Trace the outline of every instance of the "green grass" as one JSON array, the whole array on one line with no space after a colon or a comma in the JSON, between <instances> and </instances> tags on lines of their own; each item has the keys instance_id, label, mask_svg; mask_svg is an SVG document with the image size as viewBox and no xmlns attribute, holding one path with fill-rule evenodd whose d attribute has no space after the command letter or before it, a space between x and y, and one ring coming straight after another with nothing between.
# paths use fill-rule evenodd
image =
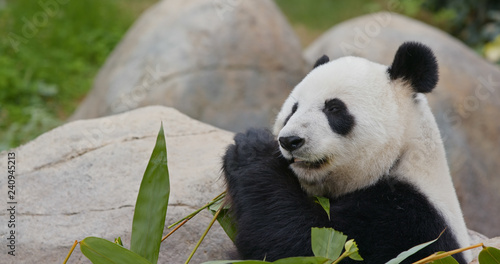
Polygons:
<instances>
[{"instance_id":1,"label":"green grass","mask_svg":"<svg viewBox=\"0 0 500 264\"><path fill-rule=\"evenodd\" d=\"M450 24L456 14L456 10L447 9L434 13L430 12L423 7L426 2L433 2L430 0L354 0L349 1L333 0L317 0L313 1L297 0L274 0L291 23L298 35L304 47L305 47L327 30L336 25L346 20L366 14L384 10L399 13L417 19L446 31L450 31Z\"/></svg>"},{"instance_id":2,"label":"green grass","mask_svg":"<svg viewBox=\"0 0 500 264\"><path fill-rule=\"evenodd\" d=\"M297 0L274 0L291 23L299 38L303 46L306 47L324 32L333 26L343 21L372 12L378 11L382 9L381 0L352 0L348 1L332 0L317 0L313 1Z\"/></svg>"},{"instance_id":3,"label":"green grass","mask_svg":"<svg viewBox=\"0 0 500 264\"><path fill-rule=\"evenodd\" d=\"M156 0L69 0L64 1L50 0L7 0L0 12L0 151L27 142L42 133L61 124L69 116L91 87L93 79L109 54L139 14ZM39 3L53 3L45 8Z\"/></svg>"},{"instance_id":4,"label":"green grass","mask_svg":"<svg viewBox=\"0 0 500 264\"><path fill-rule=\"evenodd\" d=\"M380 10L380 5L374 0L352 0L348 1L330 0L317 0L313 1L295 0L275 0L276 3L287 17L291 21L292 25L302 25L310 29L323 31L328 29L334 25L348 19L368 13Z\"/></svg>"}]
</instances>

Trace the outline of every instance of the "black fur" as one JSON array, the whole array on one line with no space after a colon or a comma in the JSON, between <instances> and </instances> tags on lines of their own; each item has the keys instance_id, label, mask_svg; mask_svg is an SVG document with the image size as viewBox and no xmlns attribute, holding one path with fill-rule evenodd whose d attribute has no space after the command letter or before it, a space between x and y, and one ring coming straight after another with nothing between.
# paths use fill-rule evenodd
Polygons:
<instances>
[{"instance_id":1,"label":"black fur","mask_svg":"<svg viewBox=\"0 0 500 264\"><path fill-rule=\"evenodd\" d=\"M402 79L410 84L413 88L415 92L422 93L429 93L434 89L438 81L438 65L435 57L432 51L426 46L420 43L414 42L405 42L399 47L391 66L387 69L391 80Z\"/></svg>"},{"instance_id":2,"label":"black fur","mask_svg":"<svg viewBox=\"0 0 500 264\"><path fill-rule=\"evenodd\" d=\"M315 63L313 67L313 69L330 61L328 56L324 55L318 59Z\"/></svg>"},{"instance_id":3,"label":"black fur","mask_svg":"<svg viewBox=\"0 0 500 264\"><path fill-rule=\"evenodd\" d=\"M297 102L293 105L291 113L288 115L284 122L283 126L287 125L286 124L294 113L295 113L298 107L298 102Z\"/></svg>"},{"instance_id":4,"label":"black fur","mask_svg":"<svg viewBox=\"0 0 500 264\"><path fill-rule=\"evenodd\" d=\"M328 120L330 126L333 131L341 135L345 136L351 131L355 124L355 118L349 112L346 105L342 100L336 98L329 100L325 101L325 105L323 110Z\"/></svg>"},{"instance_id":5,"label":"black fur","mask_svg":"<svg viewBox=\"0 0 500 264\"><path fill-rule=\"evenodd\" d=\"M242 258L273 261L283 257L312 255L310 240L311 227L331 227L342 232L357 242L365 263L381 264L395 257L400 253L416 245L436 238L447 227L443 218L421 193L409 184L398 181L389 176L370 187L331 200L331 222L321 207L303 192L295 175L289 167L289 163L280 155L277 143L269 131L252 129L243 134L237 134L235 138L236 144L230 145L224 157L223 168L232 205L232 212L236 220L238 231L235 243ZM450 230L446 230L440 239L402 263L410 263L436 252L457 249L458 245ZM454 255L460 263L466 264L461 255ZM346 258L342 263L360 263Z\"/></svg>"}]
</instances>

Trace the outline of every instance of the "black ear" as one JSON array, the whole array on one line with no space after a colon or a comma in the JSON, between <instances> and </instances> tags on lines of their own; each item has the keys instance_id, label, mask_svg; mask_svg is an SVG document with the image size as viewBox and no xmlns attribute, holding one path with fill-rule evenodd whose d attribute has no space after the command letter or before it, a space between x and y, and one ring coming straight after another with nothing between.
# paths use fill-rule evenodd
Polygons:
<instances>
[{"instance_id":1,"label":"black ear","mask_svg":"<svg viewBox=\"0 0 500 264\"><path fill-rule=\"evenodd\" d=\"M434 89L438 81L438 67L436 59L430 48L418 42L405 42L399 47L391 66L387 69L391 80L402 79L411 85L416 93L429 93Z\"/></svg>"},{"instance_id":2,"label":"black ear","mask_svg":"<svg viewBox=\"0 0 500 264\"><path fill-rule=\"evenodd\" d=\"M329 57L325 55L324 55L318 59L315 63L313 67L313 69L319 66L328 62L329 62Z\"/></svg>"}]
</instances>

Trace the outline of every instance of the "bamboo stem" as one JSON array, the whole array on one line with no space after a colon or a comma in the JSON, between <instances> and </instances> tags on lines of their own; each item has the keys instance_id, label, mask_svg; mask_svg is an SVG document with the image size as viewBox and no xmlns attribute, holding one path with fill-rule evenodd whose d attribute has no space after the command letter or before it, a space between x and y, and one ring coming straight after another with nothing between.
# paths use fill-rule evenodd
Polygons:
<instances>
[{"instance_id":1,"label":"bamboo stem","mask_svg":"<svg viewBox=\"0 0 500 264\"><path fill-rule=\"evenodd\" d=\"M226 192L225 191L223 192L214 198L208 203L190 214L178 221L173 224L169 225L167 228L169 229L177 225L187 219L191 219L192 218L204 209L212 205L220 200L225 197Z\"/></svg>"},{"instance_id":2,"label":"bamboo stem","mask_svg":"<svg viewBox=\"0 0 500 264\"><path fill-rule=\"evenodd\" d=\"M220 212L222 211L223 207L222 205L216 212L209 225L198 242L193 250L186 261L185 264L188 264L191 259L194 255L203 240L208 233L208 232L211 228L215 222Z\"/></svg>"},{"instance_id":3,"label":"bamboo stem","mask_svg":"<svg viewBox=\"0 0 500 264\"><path fill-rule=\"evenodd\" d=\"M423 264L439 259L468 250L482 246L483 246L483 242L478 244L467 247L454 250L446 252L444 252L440 254L435 253L423 259L413 263L414 264Z\"/></svg>"},{"instance_id":4,"label":"bamboo stem","mask_svg":"<svg viewBox=\"0 0 500 264\"><path fill-rule=\"evenodd\" d=\"M162 238L161 242L162 242L177 230L182 226L189 220L192 218L188 218L186 219L178 225L166 235Z\"/></svg>"},{"instance_id":5,"label":"bamboo stem","mask_svg":"<svg viewBox=\"0 0 500 264\"><path fill-rule=\"evenodd\" d=\"M75 246L79 243L78 242L76 239L72 246L70 250L63 263L64 264L66 264L75 248L77 247Z\"/></svg>"}]
</instances>

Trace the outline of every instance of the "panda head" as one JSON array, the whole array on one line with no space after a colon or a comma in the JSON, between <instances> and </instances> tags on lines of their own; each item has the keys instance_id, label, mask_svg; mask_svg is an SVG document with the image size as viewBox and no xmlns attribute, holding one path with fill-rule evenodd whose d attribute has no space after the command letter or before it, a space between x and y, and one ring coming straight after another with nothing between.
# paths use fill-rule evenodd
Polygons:
<instances>
[{"instance_id":1,"label":"panda head","mask_svg":"<svg viewBox=\"0 0 500 264\"><path fill-rule=\"evenodd\" d=\"M315 64L313 69L294 89L283 105L274 125L274 132L279 142L281 152L297 175L305 190L314 195L337 195L367 186L375 182L392 168L404 152L412 130L422 129L421 122L432 116L425 97L422 93L431 92L438 82L438 69L436 60L430 48L418 43L408 42L400 46L390 67L356 57L344 57L331 61L324 55Z\"/></svg>"}]
</instances>

